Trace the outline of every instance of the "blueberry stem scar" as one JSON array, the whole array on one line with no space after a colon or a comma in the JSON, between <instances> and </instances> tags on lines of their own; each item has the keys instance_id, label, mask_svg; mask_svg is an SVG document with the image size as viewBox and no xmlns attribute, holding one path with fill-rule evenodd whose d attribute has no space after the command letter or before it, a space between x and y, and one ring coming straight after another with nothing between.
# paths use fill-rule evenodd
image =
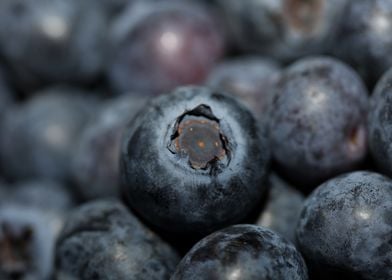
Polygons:
<instances>
[{"instance_id":1,"label":"blueberry stem scar","mask_svg":"<svg viewBox=\"0 0 392 280\"><path fill-rule=\"evenodd\" d=\"M190 167L197 170L205 170L209 167L220 161L223 161L228 158L229 154L227 137L222 133L218 119L213 114L210 107L202 104L198 106L194 109L183 114L177 119L174 131L171 136L170 143L167 148L173 153L180 156L187 157Z\"/></svg>"}]
</instances>

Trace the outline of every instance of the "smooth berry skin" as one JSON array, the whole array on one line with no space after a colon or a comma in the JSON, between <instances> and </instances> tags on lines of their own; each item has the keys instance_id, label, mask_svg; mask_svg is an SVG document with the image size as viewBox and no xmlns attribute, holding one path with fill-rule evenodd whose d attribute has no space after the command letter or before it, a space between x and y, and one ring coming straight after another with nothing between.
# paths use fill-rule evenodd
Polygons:
<instances>
[{"instance_id":1,"label":"smooth berry skin","mask_svg":"<svg viewBox=\"0 0 392 280\"><path fill-rule=\"evenodd\" d=\"M308 279L307 270L306 265L300 253L296 250L294 246L269 229L252 225L237 225L216 232L204 238L195 245L186 255L181 261L170 280L223 279L236 279L251 280L262 279Z\"/></svg>"},{"instance_id":2,"label":"smooth berry skin","mask_svg":"<svg viewBox=\"0 0 392 280\"><path fill-rule=\"evenodd\" d=\"M119 196L120 174L119 166L122 137L126 127L131 121L138 111L140 111L145 104L148 98L135 95L126 95L105 102L96 117L87 124L85 129L82 133L73 158L72 163L72 175L77 186L77 191L83 198L88 200L103 197L110 197Z\"/></svg>"},{"instance_id":3,"label":"smooth berry skin","mask_svg":"<svg viewBox=\"0 0 392 280\"><path fill-rule=\"evenodd\" d=\"M137 220L124 205L115 200L100 200L82 205L73 211L69 217L57 244L56 257L57 279L61 280L70 279L118 279L159 280L168 279L174 270L179 260L177 254L155 234Z\"/></svg>"},{"instance_id":4,"label":"smooth berry skin","mask_svg":"<svg viewBox=\"0 0 392 280\"><path fill-rule=\"evenodd\" d=\"M280 71L280 66L276 61L260 56L245 56L241 57L224 60L216 65L209 74L206 83L207 86L215 88L218 90L223 91L238 98L242 102L254 113L257 118L262 118L265 114L270 93L271 94L273 85Z\"/></svg>"},{"instance_id":5,"label":"smooth berry skin","mask_svg":"<svg viewBox=\"0 0 392 280\"><path fill-rule=\"evenodd\" d=\"M334 50L334 54L354 67L361 75L371 88L379 79L392 65L392 57L390 54L392 51L392 2L388 0L350 0L348 5L344 12L344 17L338 24L340 27L337 36Z\"/></svg>"},{"instance_id":6,"label":"smooth berry skin","mask_svg":"<svg viewBox=\"0 0 392 280\"><path fill-rule=\"evenodd\" d=\"M283 237L295 244L296 242L296 229L300 216L305 198L303 194L280 178L275 174L271 174L268 181L269 191L265 205L257 220L256 224L260 226L268 228L279 234Z\"/></svg>"},{"instance_id":7,"label":"smooth berry skin","mask_svg":"<svg viewBox=\"0 0 392 280\"><path fill-rule=\"evenodd\" d=\"M25 280L34 279L51 279L54 263L54 249L56 240L70 208L74 206L72 198L65 187L59 183L48 181L26 181L13 185L7 186L7 190L3 190L0 203L0 278L6 280L21 279Z\"/></svg>"},{"instance_id":8,"label":"smooth berry skin","mask_svg":"<svg viewBox=\"0 0 392 280\"><path fill-rule=\"evenodd\" d=\"M87 96L86 92L64 87L53 87L40 92L24 103L18 104L6 112L2 123L0 143L0 160L5 175L12 179L47 178L63 181L70 180L71 159L76 146L77 140L88 121L95 113L98 103L95 98Z\"/></svg>"},{"instance_id":9,"label":"smooth berry skin","mask_svg":"<svg viewBox=\"0 0 392 280\"><path fill-rule=\"evenodd\" d=\"M234 41L241 50L256 52L284 61L290 61L308 55L325 53L333 42L333 35L337 28L336 21L340 20L343 14L343 8L346 1L336 0L285 0L279 1L261 0L257 1L249 0L240 1L234 0L217 0L219 6L225 16L226 22Z\"/></svg>"},{"instance_id":10,"label":"smooth berry skin","mask_svg":"<svg viewBox=\"0 0 392 280\"><path fill-rule=\"evenodd\" d=\"M392 174L392 151L390 148L390 139L392 139L392 129L390 128L392 113L392 67L391 70L385 73L376 86L371 97L369 112L369 141L370 151L373 158L378 167L382 172L391 176Z\"/></svg>"},{"instance_id":11,"label":"smooth berry skin","mask_svg":"<svg viewBox=\"0 0 392 280\"><path fill-rule=\"evenodd\" d=\"M121 160L121 169L123 189L131 207L152 224L166 231L182 233L204 234L237 222L244 218L259 202L263 194L269 159L268 140L265 126L259 126L250 111L234 99L206 88L189 86L178 88L170 94L156 98L139 114L127 131L123 140ZM198 167L193 161L195 154L179 151L174 151L171 146L176 140L176 127L179 121L186 117L190 118L197 114L205 121L217 120L221 138L214 143L225 142L223 149L226 155L222 158L212 158L205 167ZM190 139L200 139L208 144L208 139L201 134L197 134ZM192 131L192 128L183 131Z\"/></svg>"},{"instance_id":12,"label":"smooth berry skin","mask_svg":"<svg viewBox=\"0 0 392 280\"><path fill-rule=\"evenodd\" d=\"M224 39L218 24L213 15L208 9L197 2L185 1L140 1L131 6L120 15L114 24L112 31L112 37L114 57L108 70L108 78L114 90L120 94L129 91L152 95L164 93L182 85L197 84L203 82L213 65L220 59L224 52Z\"/></svg>"},{"instance_id":13,"label":"smooth berry skin","mask_svg":"<svg viewBox=\"0 0 392 280\"><path fill-rule=\"evenodd\" d=\"M339 176L326 182L320 186L306 199L297 230L297 236L300 249L308 263L309 269L313 271L316 278L324 276L328 279L333 276L344 276L348 279L391 279L392 273L392 181L388 178L373 172L358 171Z\"/></svg>"},{"instance_id":14,"label":"smooth berry skin","mask_svg":"<svg viewBox=\"0 0 392 280\"><path fill-rule=\"evenodd\" d=\"M273 157L281 174L298 186L302 186L306 189L312 189L323 181L336 175L356 168L363 160L367 153L367 131L368 93L363 83L357 74L345 64L335 59L326 57L309 57L297 61L284 70L275 86L270 105L269 123L270 127L270 141Z\"/></svg>"},{"instance_id":15,"label":"smooth berry skin","mask_svg":"<svg viewBox=\"0 0 392 280\"><path fill-rule=\"evenodd\" d=\"M97 75L102 70L107 49L105 41L107 22L104 12L95 1L82 1L72 0L68 1L56 0L2 0L0 4L0 51L12 71L15 85L30 94L32 89L48 84L67 82L91 82Z\"/></svg>"}]
</instances>

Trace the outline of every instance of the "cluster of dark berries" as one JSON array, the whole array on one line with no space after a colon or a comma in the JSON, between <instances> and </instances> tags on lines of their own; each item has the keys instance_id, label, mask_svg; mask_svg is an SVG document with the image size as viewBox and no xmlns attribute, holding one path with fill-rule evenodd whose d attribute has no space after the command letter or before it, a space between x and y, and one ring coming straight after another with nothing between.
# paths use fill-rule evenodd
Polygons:
<instances>
[{"instance_id":1,"label":"cluster of dark berries","mask_svg":"<svg viewBox=\"0 0 392 280\"><path fill-rule=\"evenodd\" d=\"M392 0L67 0L0 0L0 280L313 280L326 279L392 280Z\"/></svg>"}]
</instances>

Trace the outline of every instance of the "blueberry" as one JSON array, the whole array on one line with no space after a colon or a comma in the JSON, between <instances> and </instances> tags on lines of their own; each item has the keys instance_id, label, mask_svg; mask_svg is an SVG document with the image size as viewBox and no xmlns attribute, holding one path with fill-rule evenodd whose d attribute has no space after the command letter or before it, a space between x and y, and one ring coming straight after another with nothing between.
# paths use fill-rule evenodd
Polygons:
<instances>
[{"instance_id":1,"label":"blueberry","mask_svg":"<svg viewBox=\"0 0 392 280\"><path fill-rule=\"evenodd\" d=\"M112 32L112 41L115 55L108 71L108 77L114 89L118 92L132 91L150 94L157 94L171 90L177 86L202 82L213 65L223 55L224 40L213 15L199 3L188 1L158 1L154 3L140 1L129 7L115 22Z\"/></svg>"},{"instance_id":2,"label":"blueberry","mask_svg":"<svg viewBox=\"0 0 392 280\"><path fill-rule=\"evenodd\" d=\"M77 185L79 193L86 199L91 199L99 197L118 196L119 192L118 188L120 181L119 163L121 142L123 133L127 125L134 116L144 105L147 99L143 97L132 95L126 95L106 102L97 117L91 121L83 132L78 143L72 162L72 173Z\"/></svg>"},{"instance_id":3,"label":"blueberry","mask_svg":"<svg viewBox=\"0 0 392 280\"><path fill-rule=\"evenodd\" d=\"M380 80L375 88L370 100L369 119L369 144L371 153L380 170L392 177L392 153L390 149L390 140L392 136L392 131L390 126L392 115L392 100L391 96L392 92L392 67Z\"/></svg>"},{"instance_id":4,"label":"blueberry","mask_svg":"<svg viewBox=\"0 0 392 280\"><path fill-rule=\"evenodd\" d=\"M270 108L270 133L272 154L280 171L297 185L310 188L335 175L356 168L363 160L367 151L367 139L366 117L368 106L368 95L363 83L356 73L346 65L332 58L324 57L308 57L300 60L285 69L276 85Z\"/></svg>"},{"instance_id":5,"label":"blueberry","mask_svg":"<svg viewBox=\"0 0 392 280\"><path fill-rule=\"evenodd\" d=\"M171 279L171 280L202 279L243 279L241 280L254 279L308 279L306 265L300 253L296 250L294 246L272 231L265 228L252 225L237 225L216 232L206 237L196 244L185 257L181 261Z\"/></svg>"},{"instance_id":6,"label":"blueberry","mask_svg":"<svg viewBox=\"0 0 392 280\"><path fill-rule=\"evenodd\" d=\"M343 8L345 4L346 0L286 0L279 1L261 0L256 1L252 0L216 0L223 11L229 29L237 44L241 49L249 51L254 51L283 60L291 60L305 55L314 54L318 54L326 52L333 41L332 36L337 28L336 22L342 17Z\"/></svg>"},{"instance_id":7,"label":"blueberry","mask_svg":"<svg viewBox=\"0 0 392 280\"><path fill-rule=\"evenodd\" d=\"M55 87L39 93L31 99L11 109L5 114L2 129L2 136L0 140L0 158L5 175L13 179L24 179L37 177L64 180L68 180L70 176L70 161L76 145L78 138L88 119L92 117L97 106L96 98L82 96L87 94L74 89Z\"/></svg>"},{"instance_id":8,"label":"blueberry","mask_svg":"<svg viewBox=\"0 0 392 280\"><path fill-rule=\"evenodd\" d=\"M107 21L102 11L98 9L98 5L92 5L95 1L61 0L1 0L0 5L0 50L13 72L15 85L27 91L34 87L49 83L74 81L75 82L86 82L94 78L102 69L106 50L105 39Z\"/></svg>"},{"instance_id":9,"label":"blueberry","mask_svg":"<svg viewBox=\"0 0 392 280\"><path fill-rule=\"evenodd\" d=\"M268 140L264 126L259 126L252 115L246 108L230 97L203 87L189 87L179 87L170 94L154 99L138 116L125 134L121 158L121 169L124 191L131 206L144 218L160 228L173 232L206 233L241 220L258 204L265 187L264 183L269 159Z\"/></svg>"},{"instance_id":10,"label":"blueberry","mask_svg":"<svg viewBox=\"0 0 392 280\"><path fill-rule=\"evenodd\" d=\"M392 279L392 181L388 178L373 172L358 171L340 176L330 180L320 186L306 199L305 204L297 230L297 237L301 251L308 262L309 268L315 272L315 279L320 279L321 274L333 280L333 275L344 275L348 279Z\"/></svg>"},{"instance_id":11,"label":"blueberry","mask_svg":"<svg viewBox=\"0 0 392 280\"><path fill-rule=\"evenodd\" d=\"M245 56L226 60L225 60L218 64L216 66L209 74L206 84L217 89L233 95L237 97L247 105L258 118L264 116L266 109L267 100L272 91L272 86L280 70L278 63L268 58L255 56Z\"/></svg>"},{"instance_id":12,"label":"blueberry","mask_svg":"<svg viewBox=\"0 0 392 280\"><path fill-rule=\"evenodd\" d=\"M114 200L103 200L89 203L75 209L69 217L57 244L56 251L57 280L70 279L114 279L118 280L125 279L151 280L168 279L174 270L179 258L172 249L152 232L139 222L121 203Z\"/></svg>"},{"instance_id":13,"label":"blueberry","mask_svg":"<svg viewBox=\"0 0 392 280\"><path fill-rule=\"evenodd\" d=\"M390 54L392 51L392 2L389 0L350 0L349 4L344 12L344 17L339 25L341 26L337 35L335 53L339 57L349 63L359 71L371 87L380 77L380 76L392 66L392 57Z\"/></svg>"},{"instance_id":14,"label":"blueberry","mask_svg":"<svg viewBox=\"0 0 392 280\"><path fill-rule=\"evenodd\" d=\"M270 188L266 204L257 221L257 225L269 228L289 240L294 243L296 242L295 236L295 232L302 208L303 208L304 196L297 190L284 181L275 174L271 174L269 178L269 188Z\"/></svg>"},{"instance_id":15,"label":"blueberry","mask_svg":"<svg viewBox=\"0 0 392 280\"><path fill-rule=\"evenodd\" d=\"M1 197L0 208L0 278L5 280L26 279L51 279L54 262L54 248L57 236L60 232L66 213L73 204L72 199L64 187L56 183L43 181L44 182L34 181L11 186L13 190L9 190L5 197Z\"/></svg>"}]
</instances>

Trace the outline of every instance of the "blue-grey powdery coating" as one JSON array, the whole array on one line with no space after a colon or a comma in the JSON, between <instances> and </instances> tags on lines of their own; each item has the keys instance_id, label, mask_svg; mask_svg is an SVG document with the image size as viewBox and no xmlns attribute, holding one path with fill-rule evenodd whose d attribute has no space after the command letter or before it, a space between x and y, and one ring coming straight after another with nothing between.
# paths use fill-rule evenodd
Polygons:
<instances>
[{"instance_id":1,"label":"blue-grey powdery coating","mask_svg":"<svg viewBox=\"0 0 392 280\"><path fill-rule=\"evenodd\" d=\"M263 280L267 279L282 280L304 280L308 278L306 265L301 255L293 245L269 229L252 225L237 225L216 232L199 241L181 261L170 280L223 280L230 279L253 280Z\"/></svg>"},{"instance_id":2,"label":"blue-grey powdery coating","mask_svg":"<svg viewBox=\"0 0 392 280\"><path fill-rule=\"evenodd\" d=\"M387 72L385 73L376 86L371 97L369 112L369 141L370 151L376 163L382 172L392 176L392 132L392 68Z\"/></svg>"},{"instance_id":3,"label":"blue-grey powdery coating","mask_svg":"<svg viewBox=\"0 0 392 280\"><path fill-rule=\"evenodd\" d=\"M334 54L353 66L371 86L380 78L383 73L389 69L392 65L392 1L388 0L349 0L347 7L344 11L344 16L338 24L339 28L336 41Z\"/></svg>"},{"instance_id":4,"label":"blue-grey powdery coating","mask_svg":"<svg viewBox=\"0 0 392 280\"><path fill-rule=\"evenodd\" d=\"M119 164L122 136L126 127L131 121L138 111L140 111L147 101L147 97L131 94L127 94L108 101L103 104L103 108L97 113L97 117L93 119L86 125L86 129L82 132L72 159L72 174L77 186L78 193L86 199L91 199L100 197L119 196L120 172Z\"/></svg>"},{"instance_id":5,"label":"blue-grey powdery coating","mask_svg":"<svg viewBox=\"0 0 392 280\"><path fill-rule=\"evenodd\" d=\"M269 159L268 141L265 126L259 126L250 112L245 107L229 96L223 95L204 87L189 87L179 87L170 94L154 99L136 118L134 122L128 129L123 140L121 172L124 189L130 204L141 216L157 226L170 231L201 233L210 232L223 226L235 223L244 218L261 199L265 186L263 182L266 176ZM221 144L219 151L224 153L223 157L215 157L208 162L205 167L198 168L192 165L192 154L182 151L173 151L171 144L177 145L178 126L185 118L198 122L215 123L221 138L215 142L217 146ZM201 134L193 136L196 141L200 135L203 145L210 141Z\"/></svg>"},{"instance_id":6,"label":"blue-grey powdery coating","mask_svg":"<svg viewBox=\"0 0 392 280\"><path fill-rule=\"evenodd\" d=\"M71 81L78 82L90 81L102 70L105 58L106 46L105 38L106 34L107 22L104 12L95 1L64 0L1 0L0 5L0 52L8 63L13 72L13 78L17 86L28 91L33 87L46 83L65 82Z\"/></svg>"},{"instance_id":7,"label":"blue-grey powdery coating","mask_svg":"<svg viewBox=\"0 0 392 280\"><path fill-rule=\"evenodd\" d=\"M333 36L337 28L336 22L342 17L343 8L345 4L346 0L259 0L244 0L240 1L236 0L216 0L223 11L229 29L235 40L241 49L254 51L283 60L290 60L311 54L319 54L324 53L331 47Z\"/></svg>"},{"instance_id":8,"label":"blue-grey powdery coating","mask_svg":"<svg viewBox=\"0 0 392 280\"><path fill-rule=\"evenodd\" d=\"M1 120L1 116L4 112L5 109L10 105L13 98L11 91L5 77L3 68L1 66L0 68L0 122Z\"/></svg>"},{"instance_id":9,"label":"blue-grey powdery coating","mask_svg":"<svg viewBox=\"0 0 392 280\"><path fill-rule=\"evenodd\" d=\"M241 57L224 60L216 65L209 74L206 83L207 85L221 91L223 91L236 97L251 109L257 118L262 118L265 114L267 103L269 96L272 92L272 87L280 71L280 65L275 61L266 57L260 56L243 56Z\"/></svg>"},{"instance_id":10,"label":"blue-grey powdery coating","mask_svg":"<svg viewBox=\"0 0 392 280\"><path fill-rule=\"evenodd\" d=\"M270 134L272 154L283 174L298 185L313 187L325 180L338 174L355 168L366 157L367 147L367 129L368 93L363 83L357 74L345 64L335 59L327 57L309 57L299 60L284 70L274 89L270 106Z\"/></svg>"},{"instance_id":11,"label":"blue-grey powdery coating","mask_svg":"<svg viewBox=\"0 0 392 280\"><path fill-rule=\"evenodd\" d=\"M314 270L316 277L322 275L333 277L334 273L329 276L328 271L343 273L347 277L354 279L383 280L392 279L392 181L388 178L373 172L358 171L340 176L330 180L320 186L307 198L297 230L297 236L300 249L308 263L310 270Z\"/></svg>"},{"instance_id":12,"label":"blue-grey powdery coating","mask_svg":"<svg viewBox=\"0 0 392 280\"><path fill-rule=\"evenodd\" d=\"M94 115L99 102L93 97L82 91L66 87L53 87L39 92L32 98L23 103L15 105L6 112L1 127L2 135L0 139L0 159L5 175L11 178L23 179L32 178L48 178L62 180L70 180L70 165L72 156L76 147L77 140L89 119Z\"/></svg>"},{"instance_id":13,"label":"blue-grey powdery coating","mask_svg":"<svg viewBox=\"0 0 392 280\"><path fill-rule=\"evenodd\" d=\"M133 216L126 207L116 200L100 200L80 206L69 217L56 246L56 279L63 280L79 279L136 280L167 280L173 272L179 260L178 256L171 248Z\"/></svg>"}]
</instances>

